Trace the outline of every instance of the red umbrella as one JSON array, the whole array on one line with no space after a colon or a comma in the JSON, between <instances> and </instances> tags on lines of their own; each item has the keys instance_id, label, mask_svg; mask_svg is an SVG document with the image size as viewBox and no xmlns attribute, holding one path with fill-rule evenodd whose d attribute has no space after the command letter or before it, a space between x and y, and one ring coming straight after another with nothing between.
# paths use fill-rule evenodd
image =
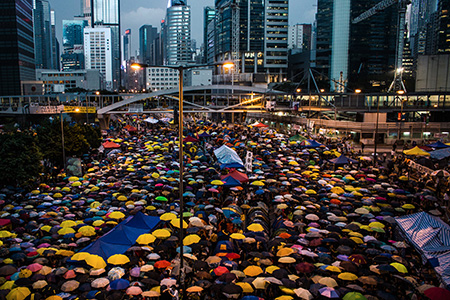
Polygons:
<instances>
[{"instance_id":1,"label":"red umbrella","mask_svg":"<svg viewBox=\"0 0 450 300\"><path fill-rule=\"evenodd\" d=\"M187 136L187 137L183 139L183 142L198 142L199 140L191 136Z\"/></svg>"},{"instance_id":2,"label":"red umbrella","mask_svg":"<svg viewBox=\"0 0 450 300\"><path fill-rule=\"evenodd\" d=\"M447 290L439 287L433 287L428 289L423 293L428 297L428 298L433 300L450 299L450 291Z\"/></svg>"},{"instance_id":3,"label":"red umbrella","mask_svg":"<svg viewBox=\"0 0 450 300\"><path fill-rule=\"evenodd\" d=\"M226 175L222 175L221 177L221 181L222 180L231 176L232 177L237 180L241 182L241 183L248 182L249 180L247 175L243 173L236 170L233 171Z\"/></svg>"},{"instance_id":4,"label":"red umbrella","mask_svg":"<svg viewBox=\"0 0 450 300\"><path fill-rule=\"evenodd\" d=\"M120 145L116 143L109 141L106 142L101 145L106 149L120 148Z\"/></svg>"},{"instance_id":5,"label":"red umbrella","mask_svg":"<svg viewBox=\"0 0 450 300\"><path fill-rule=\"evenodd\" d=\"M154 265L155 268L159 268L164 269L171 265L171 263L169 261L165 260L160 260L162 261L157 261Z\"/></svg>"},{"instance_id":6,"label":"red umbrella","mask_svg":"<svg viewBox=\"0 0 450 300\"><path fill-rule=\"evenodd\" d=\"M213 271L216 276L220 276L226 273L229 273L229 271L226 267L220 266L216 268L215 267L214 271Z\"/></svg>"},{"instance_id":7,"label":"red umbrella","mask_svg":"<svg viewBox=\"0 0 450 300\"><path fill-rule=\"evenodd\" d=\"M359 264L367 264L367 261L365 257L361 255L357 254L353 254L348 257L349 261Z\"/></svg>"},{"instance_id":8,"label":"red umbrella","mask_svg":"<svg viewBox=\"0 0 450 300\"><path fill-rule=\"evenodd\" d=\"M314 271L315 270L315 266L310 263L304 262L303 262L296 265L295 268L298 272L305 273L310 273Z\"/></svg>"},{"instance_id":9,"label":"red umbrella","mask_svg":"<svg viewBox=\"0 0 450 300\"><path fill-rule=\"evenodd\" d=\"M232 260L235 259L239 259L241 256L239 254L235 253L228 253L225 255L228 259Z\"/></svg>"},{"instance_id":10,"label":"red umbrella","mask_svg":"<svg viewBox=\"0 0 450 300\"><path fill-rule=\"evenodd\" d=\"M269 126L262 123L258 123L256 124L252 124L252 127L256 127L260 128L269 127Z\"/></svg>"}]
</instances>

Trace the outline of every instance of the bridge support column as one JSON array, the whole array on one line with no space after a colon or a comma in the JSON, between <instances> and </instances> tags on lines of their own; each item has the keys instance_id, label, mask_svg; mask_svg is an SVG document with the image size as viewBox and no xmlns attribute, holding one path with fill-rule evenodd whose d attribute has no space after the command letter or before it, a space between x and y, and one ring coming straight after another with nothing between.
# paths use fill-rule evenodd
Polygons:
<instances>
[{"instance_id":1,"label":"bridge support column","mask_svg":"<svg viewBox=\"0 0 450 300\"><path fill-rule=\"evenodd\" d=\"M98 115L100 129L103 130L108 130L109 128L110 116L109 114L106 114L102 115Z\"/></svg>"}]
</instances>

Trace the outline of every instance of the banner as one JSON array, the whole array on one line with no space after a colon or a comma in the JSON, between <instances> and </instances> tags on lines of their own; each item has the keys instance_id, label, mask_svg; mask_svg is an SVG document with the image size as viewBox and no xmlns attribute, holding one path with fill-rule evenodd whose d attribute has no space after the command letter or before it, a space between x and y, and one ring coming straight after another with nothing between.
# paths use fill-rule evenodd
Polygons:
<instances>
[{"instance_id":1,"label":"banner","mask_svg":"<svg viewBox=\"0 0 450 300\"><path fill-rule=\"evenodd\" d=\"M75 106L68 106L64 105L64 113L90 113L95 114L96 112L96 107Z\"/></svg>"},{"instance_id":2,"label":"banner","mask_svg":"<svg viewBox=\"0 0 450 300\"><path fill-rule=\"evenodd\" d=\"M245 168L247 172L252 172L253 155L253 152L249 151L247 151L245 162Z\"/></svg>"},{"instance_id":3,"label":"banner","mask_svg":"<svg viewBox=\"0 0 450 300\"><path fill-rule=\"evenodd\" d=\"M433 170L420 164L413 162L415 161L410 160L408 163L409 167L410 167L415 170L419 172L428 174L430 175L433 171Z\"/></svg>"}]
</instances>

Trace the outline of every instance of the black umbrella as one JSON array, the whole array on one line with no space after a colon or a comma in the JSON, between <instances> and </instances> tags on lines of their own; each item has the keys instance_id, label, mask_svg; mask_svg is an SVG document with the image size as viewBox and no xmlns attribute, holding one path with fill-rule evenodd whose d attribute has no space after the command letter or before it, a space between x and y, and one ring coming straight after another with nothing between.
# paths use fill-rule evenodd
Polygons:
<instances>
[{"instance_id":1,"label":"black umbrella","mask_svg":"<svg viewBox=\"0 0 450 300\"><path fill-rule=\"evenodd\" d=\"M242 292L242 287L239 286L234 284L227 284L222 287L222 293L230 295L237 294L243 293Z\"/></svg>"}]
</instances>

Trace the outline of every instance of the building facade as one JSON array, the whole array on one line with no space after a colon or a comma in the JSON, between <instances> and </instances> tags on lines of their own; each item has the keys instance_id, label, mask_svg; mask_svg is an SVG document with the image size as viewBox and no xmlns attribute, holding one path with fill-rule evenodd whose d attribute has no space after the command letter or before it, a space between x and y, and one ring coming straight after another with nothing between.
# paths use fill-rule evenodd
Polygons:
<instances>
[{"instance_id":1,"label":"building facade","mask_svg":"<svg viewBox=\"0 0 450 300\"><path fill-rule=\"evenodd\" d=\"M170 68L160 67L149 67L145 69L146 77L145 75L146 81L146 91L155 91L167 89L173 89L178 87L179 79L179 74L178 70Z\"/></svg>"},{"instance_id":2,"label":"building facade","mask_svg":"<svg viewBox=\"0 0 450 300\"><path fill-rule=\"evenodd\" d=\"M295 53L302 52L311 51L311 40L312 28L311 24L297 24L289 26L288 41L288 49Z\"/></svg>"},{"instance_id":3,"label":"building facade","mask_svg":"<svg viewBox=\"0 0 450 300\"><path fill-rule=\"evenodd\" d=\"M141 63L148 64L152 64L152 50L153 44L155 40L158 36L158 32L156 27L154 27L151 25L144 25L140 27L139 32L139 37L140 53L139 51L140 59Z\"/></svg>"},{"instance_id":4,"label":"building facade","mask_svg":"<svg viewBox=\"0 0 450 300\"><path fill-rule=\"evenodd\" d=\"M439 0L438 9L438 33L437 37L438 43L438 47L437 52L440 54L450 54L450 20L449 16L450 10L450 0Z\"/></svg>"},{"instance_id":5,"label":"building facade","mask_svg":"<svg viewBox=\"0 0 450 300\"><path fill-rule=\"evenodd\" d=\"M131 56L132 56L131 43L131 29L127 29L124 34L123 37L123 60L126 61L130 60Z\"/></svg>"},{"instance_id":6,"label":"building facade","mask_svg":"<svg viewBox=\"0 0 450 300\"><path fill-rule=\"evenodd\" d=\"M113 58L112 35L111 28L106 27L104 28L84 28L84 33L85 66L87 70L91 69L100 71L104 78L105 84L105 89L112 90L114 85Z\"/></svg>"},{"instance_id":7,"label":"building facade","mask_svg":"<svg viewBox=\"0 0 450 300\"><path fill-rule=\"evenodd\" d=\"M121 71L121 47L120 24L120 0L91 0L91 26L94 28L100 28L107 27L111 29L112 64L113 80L111 89L118 90L121 80L120 81Z\"/></svg>"},{"instance_id":8,"label":"building facade","mask_svg":"<svg viewBox=\"0 0 450 300\"><path fill-rule=\"evenodd\" d=\"M63 71L80 70L85 68L84 59L84 30L88 25L88 20L63 20L63 53L61 56L61 63Z\"/></svg>"},{"instance_id":9,"label":"building facade","mask_svg":"<svg viewBox=\"0 0 450 300\"><path fill-rule=\"evenodd\" d=\"M35 81L35 66L33 28L33 18L32 14L33 6L32 0L2 0L0 3L0 29L0 58L0 95L21 95L21 81Z\"/></svg>"},{"instance_id":10,"label":"building facade","mask_svg":"<svg viewBox=\"0 0 450 300\"><path fill-rule=\"evenodd\" d=\"M177 65L185 63L192 62L191 19L191 12L186 0L169 0L164 25L164 34L163 38L164 50L164 65Z\"/></svg>"},{"instance_id":11,"label":"building facade","mask_svg":"<svg viewBox=\"0 0 450 300\"><path fill-rule=\"evenodd\" d=\"M35 60L36 68L43 69L57 69L56 60L57 62L56 53L56 40L54 26L54 16L49 3L47 0L35 0L35 6L33 10L33 16L35 52ZM51 25L53 20L53 26Z\"/></svg>"},{"instance_id":12,"label":"building facade","mask_svg":"<svg viewBox=\"0 0 450 300\"><path fill-rule=\"evenodd\" d=\"M46 94L51 93L57 93L71 91L69 90L79 88L91 91L97 91L103 89L103 82L101 73L97 70L88 70L66 71L36 69L36 79L43 82Z\"/></svg>"},{"instance_id":13,"label":"building facade","mask_svg":"<svg viewBox=\"0 0 450 300\"><path fill-rule=\"evenodd\" d=\"M208 62L208 49L210 42L209 44L208 32L208 28L209 24L215 20L216 14L214 7L208 6L204 8L203 29L203 62L206 63Z\"/></svg>"},{"instance_id":14,"label":"building facade","mask_svg":"<svg viewBox=\"0 0 450 300\"><path fill-rule=\"evenodd\" d=\"M186 70L183 82L185 86L204 86L211 85L212 83L213 70L212 69L204 68L195 68L187 70Z\"/></svg>"}]
</instances>

